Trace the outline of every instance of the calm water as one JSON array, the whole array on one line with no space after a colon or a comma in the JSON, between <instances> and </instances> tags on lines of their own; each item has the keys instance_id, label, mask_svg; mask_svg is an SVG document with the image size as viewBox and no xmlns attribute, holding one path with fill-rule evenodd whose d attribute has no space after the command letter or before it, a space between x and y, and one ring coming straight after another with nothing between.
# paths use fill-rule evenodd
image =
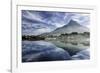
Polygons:
<instances>
[{"instance_id":1,"label":"calm water","mask_svg":"<svg viewBox=\"0 0 100 73\"><path fill-rule=\"evenodd\" d=\"M66 43L64 43L57 41L59 42L55 41L49 41L51 42L47 41L49 42L45 41L22 41L22 62L32 62L47 61L53 61L68 60L81 60L88 59L90 58L89 49L86 45L86 47L81 44Z\"/></svg>"}]
</instances>

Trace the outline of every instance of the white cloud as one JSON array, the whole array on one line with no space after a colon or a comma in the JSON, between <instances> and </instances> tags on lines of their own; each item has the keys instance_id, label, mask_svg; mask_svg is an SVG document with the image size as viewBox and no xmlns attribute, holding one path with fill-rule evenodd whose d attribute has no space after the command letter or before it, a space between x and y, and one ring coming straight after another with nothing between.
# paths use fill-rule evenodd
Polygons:
<instances>
[{"instance_id":1,"label":"white cloud","mask_svg":"<svg viewBox=\"0 0 100 73\"><path fill-rule=\"evenodd\" d=\"M90 23L90 19L89 14L74 14L76 15L72 16L72 19L76 21L81 25L85 26L89 28L90 24L89 21Z\"/></svg>"},{"instance_id":2,"label":"white cloud","mask_svg":"<svg viewBox=\"0 0 100 73\"><path fill-rule=\"evenodd\" d=\"M72 19L76 21L80 24L89 28L90 26L89 21L90 23L89 18L89 14L85 14L73 13L64 13L50 12L49 15L52 15L50 17L46 16L48 13L45 15L45 13L44 12L32 11L28 11L26 10L23 14L23 19L25 18L28 18L26 20L23 20L22 22L22 27L25 27L25 29L23 29L23 34L32 34L37 35L42 33L49 32L57 28L62 27L65 25L67 25L70 20ZM27 21L27 20L28 19L32 21ZM38 29L35 29L36 28Z\"/></svg>"}]
</instances>

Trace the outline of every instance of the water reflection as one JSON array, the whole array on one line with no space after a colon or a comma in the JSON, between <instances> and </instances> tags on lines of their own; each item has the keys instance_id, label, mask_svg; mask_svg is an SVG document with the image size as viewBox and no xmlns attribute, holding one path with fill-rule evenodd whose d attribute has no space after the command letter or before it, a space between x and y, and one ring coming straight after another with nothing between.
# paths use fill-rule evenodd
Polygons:
<instances>
[{"instance_id":1,"label":"water reflection","mask_svg":"<svg viewBox=\"0 0 100 73\"><path fill-rule=\"evenodd\" d=\"M83 55L82 57L84 58L79 58L81 57L76 55L80 55L81 51L82 51L88 48L89 47L85 47L81 45L83 44L80 45L79 43L66 43L58 41L22 41L22 62L32 62L47 61L54 61L67 60L71 60L78 59L76 60L81 59L89 59L89 49L87 55L88 56L84 56L84 54ZM84 53L86 53L87 51L85 52L81 52Z\"/></svg>"}]
</instances>

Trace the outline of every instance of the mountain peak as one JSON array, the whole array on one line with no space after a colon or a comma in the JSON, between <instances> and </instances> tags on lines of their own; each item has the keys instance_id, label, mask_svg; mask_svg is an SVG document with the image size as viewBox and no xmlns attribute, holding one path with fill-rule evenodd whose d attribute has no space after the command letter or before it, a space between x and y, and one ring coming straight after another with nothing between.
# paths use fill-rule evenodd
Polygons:
<instances>
[{"instance_id":1,"label":"mountain peak","mask_svg":"<svg viewBox=\"0 0 100 73\"><path fill-rule=\"evenodd\" d=\"M66 25L60 28L58 28L51 33L55 34L59 34L66 33L79 32L77 33L89 32L89 29L85 27L78 23L76 22L78 21L70 20L70 22Z\"/></svg>"},{"instance_id":2,"label":"mountain peak","mask_svg":"<svg viewBox=\"0 0 100 73\"><path fill-rule=\"evenodd\" d=\"M73 20L69 20L71 21L66 25L63 27L74 26L82 26L80 24Z\"/></svg>"}]
</instances>

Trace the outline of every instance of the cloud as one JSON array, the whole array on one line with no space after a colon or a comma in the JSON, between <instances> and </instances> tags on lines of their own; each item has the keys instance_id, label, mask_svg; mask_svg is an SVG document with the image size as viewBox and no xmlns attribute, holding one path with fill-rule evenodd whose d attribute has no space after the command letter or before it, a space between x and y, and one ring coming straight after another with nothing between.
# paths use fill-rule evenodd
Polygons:
<instances>
[{"instance_id":1,"label":"cloud","mask_svg":"<svg viewBox=\"0 0 100 73\"><path fill-rule=\"evenodd\" d=\"M23 34L37 34L37 35L42 33L49 32L50 32L56 29L56 28L63 27L63 26L68 24L70 20L74 20L78 22L80 24L84 26L89 27L89 22L90 22L89 18L89 14L82 14L76 13L62 12L56 12L44 11L40 11L26 10L22 10L22 28Z\"/></svg>"},{"instance_id":2,"label":"cloud","mask_svg":"<svg viewBox=\"0 0 100 73\"><path fill-rule=\"evenodd\" d=\"M81 25L85 26L89 28L90 22L89 24L90 20L90 15L88 14L74 14L72 17L72 19L76 21Z\"/></svg>"}]
</instances>

